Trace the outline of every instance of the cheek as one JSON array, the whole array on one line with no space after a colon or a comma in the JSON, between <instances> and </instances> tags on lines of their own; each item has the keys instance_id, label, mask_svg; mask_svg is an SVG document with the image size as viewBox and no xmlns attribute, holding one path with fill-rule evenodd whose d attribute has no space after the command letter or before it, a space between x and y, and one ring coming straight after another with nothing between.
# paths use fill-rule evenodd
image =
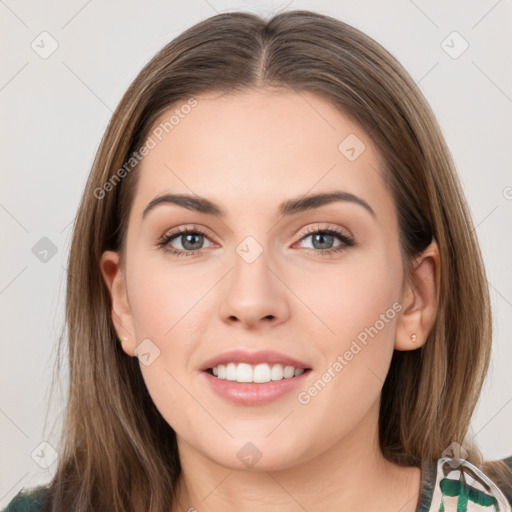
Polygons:
<instances>
[{"instance_id":1,"label":"cheek","mask_svg":"<svg viewBox=\"0 0 512 512\"><path fill-rule=\"evenodd\" d=\"M395 324L402 305L398 302L400 287L400 265L392 264L392 259L381 257L380 261L373 259L371 265L351 265L350 271L341 269L336 272L329 272L328 286L320 288L311 286L317 277L303 283L302 294L309 288L308 303L312 310L319 312L322 322L318 328L318 335L312 337L318 351L322 356L316 380L297 397L304 418L314 419L310 426L312 432L321 425L330 425L324 431L326 438L347 434L364 417L377 401L387 374L394 348ZM318 322L314 317L311 322Z\"/></svg>"},{"instance_id":2,"label":"cheek","mask_svg":"<svg viewBox=\"0 0 512 512\"><path fill-rule=\"evenodd\" d=\"M187 391L188 386L186 382L190 368L191 355L194 351L194 320L201 311L200 299L206 292L206 283L200 279L191 279L190 273L181 272L170 264L164 265L153 263L149 265L140 260L141 264L137 266L137 260L133 257L133 271L129 279L130 305L134 321L136 338L140 342L148 337L154 344L153 349L157 355L147 367L141 360L140 367L143 378L149 393L155 405L165 419L173 428L185 424L182 429L189 428L188 419L197 417L197 407Z\"/></svg>"},{"instance_id":3,"label":"cheek","mask_svg":"<svg viewBox=\"0 0 512 512\"><path fill-rule=\"evenodd\" d=\"M364 333L376 326L380 339L388 337L393 334L397 313L397 301L400 296L401 279L400 274L400 267L392 257L384 257L380 254L380 258L372 257L361 258L358 262L354 257L354 263L342 262L338 267L332 266L323 273L305 273L294 287L294 291L301 297L309 312L310 324L319 335L318 340L323 346L323 352L332 354L332 349L339 351L349 346L351 341L359 336L364 339Z\"/></svg>"},{"instance_id":4,"label":"cheek","mask_svg":"<svg viewBox=\"0 0 512 512\"><path fill-rule=\"evenodd\" d=\"M195 271L183 270L180 266L161 258L145 261L143 256L139 259L140 265L135 258L133 263L134 270L130 276L129 286L130 304L136 327L137 339L144 337L153 337L165 344L183 330L200 308L201 298L211 289L215 282L216 276L202 272L199 268Z\"/></svg>"}]
</instances>

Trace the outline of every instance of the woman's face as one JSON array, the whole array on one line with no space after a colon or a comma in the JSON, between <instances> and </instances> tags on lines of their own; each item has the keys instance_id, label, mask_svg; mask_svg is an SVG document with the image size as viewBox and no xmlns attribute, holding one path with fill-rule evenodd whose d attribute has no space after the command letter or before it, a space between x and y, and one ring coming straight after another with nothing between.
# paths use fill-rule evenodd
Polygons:
<instances>
[{"instance_id":1,"label":"woman's face","mask_svg":"<svg viewBox=\"0 0 512 512\"><path fill-rule=\"evenodd\" d=\"M129 339L123 344L126 354L139 356L141 371L153 402L178 435L180 448L224 466L234 468L281 469L305 462L329 450L365 442L376 433L379 397L390 364L404 293L404 282L395 206L382 178L382 163L369 135L326 102L311 93L267 90L236 95L199 95L192 107L177 106L164 113L152 129L148 153L141 162L139 182L129 218L126 267L117 274L112 306L121 322L118 332ZM243 369L279 379L265 383L239 383L202 371L209 360L234 349L249 353L272 350L275 359L257 355L252 367L231 365L229 370L245 379ZM281 379L277 362L287 356L309 369L299 376ZM146 210L151 201L167 194L190 196L186 206L163 201ZM335 201L307 199L321 194L340 194ZM197 208L206 201L215 205L222 215L210 208ZM187 228L194 234L176 235L176 231ZM172 238L159 245L167 234Z\"/></svg>"}]
</instances>

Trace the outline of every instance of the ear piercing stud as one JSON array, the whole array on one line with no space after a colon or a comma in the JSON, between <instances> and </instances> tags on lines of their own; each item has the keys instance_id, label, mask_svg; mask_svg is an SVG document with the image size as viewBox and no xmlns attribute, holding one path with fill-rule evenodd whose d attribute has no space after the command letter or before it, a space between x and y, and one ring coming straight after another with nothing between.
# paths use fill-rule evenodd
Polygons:
<instances>
[{"instance_id":1,"label":"ear piercing stud","mask_svg":"<svg viewBox=\"0 0 512 512\"><path fill-rule=\"evenodd\" d=\"M410 336L411 341L414 343L417 339L417 337L416 333L411 333Z\"/></svg>"}]
</instances>

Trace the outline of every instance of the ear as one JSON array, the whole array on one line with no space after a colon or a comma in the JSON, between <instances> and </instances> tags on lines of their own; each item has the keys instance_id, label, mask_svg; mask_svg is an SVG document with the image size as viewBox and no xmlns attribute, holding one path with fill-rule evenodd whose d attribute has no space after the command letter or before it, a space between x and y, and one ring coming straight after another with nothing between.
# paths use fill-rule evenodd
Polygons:
<instances>
[{"instance_id":1,"label":"ear","mask_svg":"<svg viewBox=\"0 0 512 512\"><path fill-rule=\"evenodd\" d=\"M401 299L403 309L397 321L395 344L395 349L404 351L417 349L426 342L434 323L437 312L437 296L439 291L440 259L437 245L434 240L415 260L409 276L404 280Z\"/></svg>"},{"instance_id":2,"label":"ear","mask_svg":"<svg viewBox=\"0 0 512 512\"><path fill-rule=\"evenodd\" d=\"M134 350L136 346L135 332L133 319L127 296L126 283L120 264L119 253L112 251L105 251L102 255L100 261L100 266L102 274L110 293L112 305L111 316L112 314L112 320L118 335L122 341L122 347L125 353L134 357Z\"/></svg>"}]
</instances>

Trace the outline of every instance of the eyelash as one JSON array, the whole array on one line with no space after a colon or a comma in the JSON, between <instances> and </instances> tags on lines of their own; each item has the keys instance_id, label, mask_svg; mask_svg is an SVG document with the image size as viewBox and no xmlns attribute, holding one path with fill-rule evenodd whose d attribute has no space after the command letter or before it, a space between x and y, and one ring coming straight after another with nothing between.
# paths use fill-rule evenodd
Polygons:
<instances>
[{"instance_id":1,"label":"eyelash","mask_svg":"<svg viewBox=\"0 0 512 512\"><path fill-rule=\"evenodd\" d=\"M309 251L322 255L331 256L356 245L355 241L350 237L335 228L321 228L315 227L307 230L300 239L300 241L313 234L323 234L337 236L343 244L331 249L318 249L305 248ZM193 256L204 249L200 249L189 251L165 248L174 239L187 234L197 234L208 238L207 234L197 226L193 226L193 228L184 228L166 234L157 241L157 246L166 252L172 254L177 257L186 256L184 257Z\"/></svg>"}]
</instances>

